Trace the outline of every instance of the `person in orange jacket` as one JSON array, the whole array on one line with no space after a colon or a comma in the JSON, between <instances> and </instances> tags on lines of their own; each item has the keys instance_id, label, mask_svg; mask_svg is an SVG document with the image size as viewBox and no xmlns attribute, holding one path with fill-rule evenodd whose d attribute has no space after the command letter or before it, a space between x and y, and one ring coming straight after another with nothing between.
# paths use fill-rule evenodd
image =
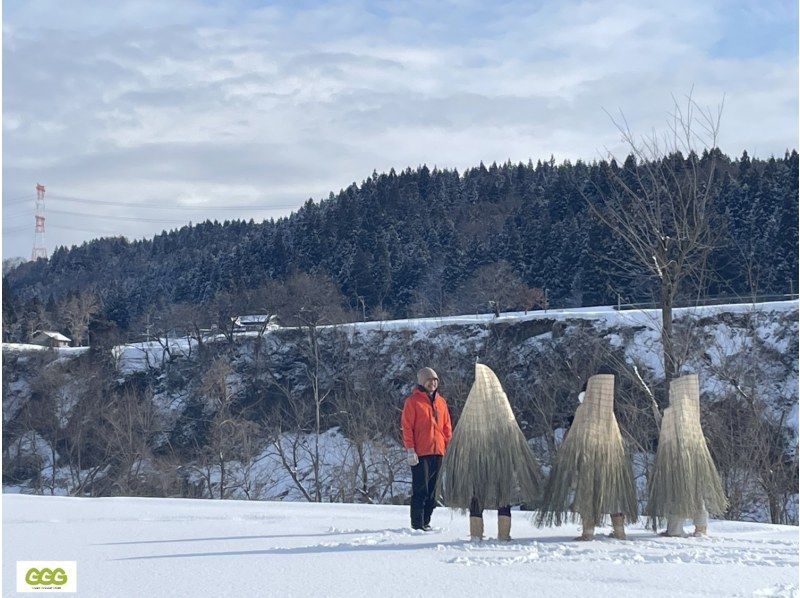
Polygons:
<instances>
[{"instance_id":1,"label":"person in orange jacket","mask_svg":"<svg viewBox=\"0 0 800 598\"><path fill-rule=\"evenodd\" d=\"M430 518L436 505L435 492L441 461L452 435L451 419L445 399L438 393L439 379L435 371L427 366L417 372L417 385L412 392L405 400L401 418L403 444L407 451L407 459L412 471L412 493L410 511L412 529L431 531Z\"/></svg>"}]
</instances>

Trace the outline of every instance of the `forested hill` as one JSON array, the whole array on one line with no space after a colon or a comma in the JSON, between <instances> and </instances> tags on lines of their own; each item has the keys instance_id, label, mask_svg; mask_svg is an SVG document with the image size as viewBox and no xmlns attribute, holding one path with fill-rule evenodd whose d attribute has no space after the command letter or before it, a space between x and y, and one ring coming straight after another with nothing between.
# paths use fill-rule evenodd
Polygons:
<instances>
[{"instance_id":1,"label":"forested hill","mask_svg":"<svg viewBox=\"0 0 800 598\"><path fill-rule=\"evenodd\" d=\"M547 290L550 305L563 307L617 302L617 292L626 301L650 299L646 281L624 278L602 257L624 256L626 249L589 211L586 200L600 202L613 172L637 167L630 157L624 164L532 162L475 167L462 173L423 167L374 175L322 201L309 201L291 216L275 221L205 222L162 233L149 240L130 242L123 238L98 239L70 249L58 248L49 260L31 261L11 270L3 278L5 339L23 341L32 327L49 321L52 328L69 331L62 314L68 301L91 288L98 301L91 318L123 332L140 329L145 318L178 304L209 306L220 293L239 293L304 273L308 280L330 279L334 300L366 317L429 315L488 311L483 293L487 287ZM794 150L781 158L751 159L746 153L735 159L718 153L715 181L715 225L725 243L712 254L708 293L717 295L796 292L798 229L798 153ZM504 296L502 309L520 308L530 295L525 292Z\"/></svg>"}]
</instances>

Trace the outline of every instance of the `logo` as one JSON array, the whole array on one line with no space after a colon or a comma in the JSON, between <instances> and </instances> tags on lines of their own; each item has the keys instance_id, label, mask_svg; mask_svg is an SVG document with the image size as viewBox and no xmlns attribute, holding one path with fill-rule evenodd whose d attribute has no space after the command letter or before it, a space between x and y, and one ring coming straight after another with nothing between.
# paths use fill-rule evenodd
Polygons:
<instances>
[{"instance_id":1,"label":"logo","mask_svg":"<svg viewBox=\"0 0 800 598\"><path fill-rule=\"evenodd\" d=\"M62 586L66 584L68 580L66 573L63 568L59 567L53 570L46 567L41 569L33 567L27 571L25 578L26 583L33 586L40 585L45 585Z\"/></svg>"},{"instance_id":2,"label":"logo","mask_svg":"<svg viewBox=\"0 0 800 598\"><path fill-rule=\"evenodd\" d=\"M17 561L17 592L54 592L73 593L77 592L77 566L76 561Z\"/></svg>"}]
</instances>

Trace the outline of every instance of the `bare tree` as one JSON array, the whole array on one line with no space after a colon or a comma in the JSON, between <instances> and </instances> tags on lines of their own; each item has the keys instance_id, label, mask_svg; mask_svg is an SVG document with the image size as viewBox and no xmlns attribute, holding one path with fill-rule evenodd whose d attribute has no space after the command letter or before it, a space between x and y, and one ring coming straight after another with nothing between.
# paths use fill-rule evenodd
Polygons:
<instances>
[{"instance_id":1,"label":"bare tree","mask_svg":"<svg viewBox=\"0 0 800 598\"><path fill-rule=\"evenodd\" d=\"M709 440L709 447L720 474L729 505L726 518L737 520L747 518L756 519L752 507L758 503L758 477L756 463L760 461L762 449L760 435L752 411L743 398L733 392L704 408L704 430Z\"/></svg>"},{"instance_id":2,"label":"bare tree","mask_svg":"<svg viewBox=\"0 0 800 598\"><path fill-rule=\"evenodd\" d=\"M60 368L56 366L43 368L39 375L32 381L32 395L28 407L29 425L43 437L49 447L48 462L50 466L49 479L41 485L46 486L52 496L64 481L59 478L59 470L62 460L60 452L65 445L67 435L64 429L71 406L64 395L62 389L66 382L66 378Z\"/></svg>"},{"instance_id":3,"label":"bare tree","mask_svg":"<svg viewBox=\"0 0 800 598\"><path fill-rule=\"evenodd\" d=\"M269 440L265 429L254 422L247 422L247 424L239 427L239 450L238 459L241 464L236 482L232 490L240 490L248 500L257 500L261 497L270 484L259 471L259 465L270 456L264 449Z\"/></svg>"},{"instance_id":4,"label":"bare tree","mask_svg":"<svg viewBox=\"0 0 800 598\"><path fill-rule=\"evenodd\" d=\"M403 473L407 473L402 447L395 440L399 415L395 413L394 405L388 398L396 392L374 371L374 361L369 358L375 355L376 347L372 346L354 345L346 334L339 334L335 340L337 347L335 354L340 357L337 369L339 378L332 397L333 412L332 421L337 424L353 450L352 467L345 467L348 478L342 481L342 485L346 484L347 500L356 500L362 502L385 502L392 494L395 480Z\"/></svg>"},{"instance_id":5,"label":"bare tree","mask_svg":"<svg viewBox=\"0 0 800 598\"><path fill-rule=\"evenodd\" d=\"M789 424L797 404L796 394L781 384L775 384L775 377L797 377L797 352L778 349L763 340L759 332L768 321L765 314L754 309L749 312L735 315L728 324L739 333L723 342L714 337L708 339L700 360L717 382L716 394L722 398L704 408L705 427L711 449L730 499L728 518L754 517L753 510L754 505L764 504L772 523L797 524L797 511L789 508L796 495L798 479L797 434ZM782 326L788 347L797 347L797 337L792 326Z\"/></svg>"},{"instance_id":6,"label":"bare tree","mask_svg":"<svg viewBox=\"0 0 800 598\"><path fill-rule=\"evenodd\" d=\"M318 493L321 497L321 490L317 492L321 485L319 477L319 463L311 464L315 474L312 488L307 488L303 465L307 458L314 459L314 451L308 444L308 438L311 428L312 415L309 403L301 400L293 400L290 392L286 390L288 400L282 413L272 421L270 439L275 454L279 460L283 469L290 477L295 487L308 502L319 502Z\"/></svg>"},{"instance_id":7,"label":"bare tree","mask_svg":"<svg viewBox=\"0 0 800 598\"><path fill-rule=\"evenodd\" d=\"M192 343L195 343L201 351L203 350L207 332L205 330L210 329L211 317L210 312L200 305L185 303L173 305L169 311L167 323L169 329L183 332L188 342L188 349L186 357L190 359L192 352Z\"/></svg>"},{"instance_id":8,"label":"bare tree","mask_svg":"<svg viewBox=\"0 0 800 598\"><path fill-rule=\"evenodd\" d=\"M73 338L74 346L82 346L84 337L86 336L91 318L100 310L100 303L96 294L93 291L89 290L74 294L66 300L61 310L63 314Z\"/></svg>"},{"instance_id":9,"label":"bare tree","mask_svg":"<svg viewBox=\"0 0 800 598\"><path fill-rule=\"evenodd\" d=\"M503 311L516 310L529 310L543 301L543 293L539 290L527 286L513 270L510 264L504 260L479 267L474 274L457 293L461 311L467 313L482 307L492 309L496 317Z\"/></svg>"},{"instance_id":10,"label":"bare tree","mask_svg":"<svg viewBox=\"0 0 800 598\"><path fill-rule=\"evenodd\" d=\"M257 361L263 345L264 336L274 324L277 319L279 306L285 306L287 302L285 295L287 290L281 282L269 280L256 288L243 292L243 303L246 309L262 317L256 330L255 357Z\"/></svg>"},{"instance_id":11,"label":"bare tree","mask_svg":"<svg viewBox=\"0 0 800 598\"><path fill-rule=\"evenodd\" d=\"M51 451L46 442L38 433L27 424L22 429L18 429L14 438L9 438L7 431L4 437L3 458L2 462L3 478L5 483L26 480L30 480L29 484L36 494L43 494L45 487L45 475L49 465L48 455Z\"/></svg>"},{"instance_id":12,"label":"bare tree","mask_svg":"<svg viewBox=\"0 0 800 598\"><path fill-rule=\"evenodd\" d=\"M272 447L272 455L278 460L283 471L289 475L293 484L303 497L310 502L314 502L315 491L306 487L306 477L302 470L305 458L314 459L314 451L308 445L308 436L314 429L311 404L297 389L294 381L299 377L294 368L287 368L280 358L287 351L291 351L291 341L287 340L285 334L272 336L268 351L259 353L256 362L259 373L265 376L269 387L281 397L277 408L266 416L266 436ZM318 465L315 469L319 471Z\"/></svg>"},{"instance_id":13,"label":"bare tree","mask_svg":"<svg viewBox=\"0 0 800 598\"><path fill-rule=\"evenodd\" d=\"M718 242L712 224L712 204L714 200L714 180L718 155L717 142L722 105L715 112L700 107L690 94L684 108L674 99L674 111L669 121L669 132L662 137L656 134L640 139L633 135L623 115L620 119L612 119L631 154L622 168L610 167L608 171L611 183L608 189L597 187L582 190L591 211L630 250L628 255L607 257L623 272L631 277L647 277L655 283L661 315L662 358L666 382L663 396L666 402L668 383L680 368L681 363L674 346L673 325L673 309L677 296L691 280L701 289L706 276L708 255Z\"/></svg>"},{"instance_id":14,"label":"bare tree","mask_svg":"<svg viewBox=\"0 0 800 598\"><path fill-rule=\"evenodd\" d=\"M451 294L452 289L445 288L444 280L445 265L443 260L436 257L426 265L425 273L420 279L416 289L412 292L413 300L409 306L409 314L413 317L425 317L429 316L440 317L448 315L452 313L453 304Z\"/></svg>"},{"instance_id":15,"label":"bare tree","mask_svg":"<svg viewBox=\"0 0 800 598\"><path fill-rule=\"evenodd\" d=\"M69 363L69 379L59 392L61 404L61 418L66 438L65 453L71 477L70 493L74 495L89 495L94 496L104 492L105 482L100 479L105 478L110 468L110 447L105 440L104 428L105 424L101 416L107 401L109 380L103 361L91 359L80 359Z\"/></svg>"},{"instance_id":16,"label":"bare tree","mask_svg":"<svg viewBox=\"0 0 800 598\"><path fill-rule=\"evenodd\" d=\"M229 348L233 347L236 316L240 314L242 305L242 298L238 293L221 290L217 292L210 304L209 308L215 321L219 331L224 335L229 344Z\"/></svg>"},{"instance_id":17,"label":"bare tree","mask_svg":"<svg viewBox=\"0 0 800 598\"><path fill-rule=\"evenodd\" d=\"M290 313L290 319L299 325L305 336L304 342L298 344L304 356L304 365L305 375L310 387L313 402L315 419L314 430L315 438L313 464L315 481L314 492L316 502L322 501L321 491L319 442L322 429L322 408L331 391L330 384L325 385L324 380L331 380L330 372L325 372L329 364L323 358L320 345L320 327L342 321L345 317L340 293L329 280L316 278L300 272L291 277L287 283L287 297L294 307L284 306Z\"/></svg>"},{"instance_id":18,"label":"bare tree","mask_svg":"<svg viewBox=\"0 0 800 598\"><path fill-rule=\"evenodd\" d=\"M201 379L200 392L211 402L214 413L209 423L208 445L202 448L202 465L207 472L209 492L213 498L212 470L219 474L218 491L218 498L223 499L229 494L229 463L236 458L250 458L251 455L242 455L242 446L252 446L251 437L257 433L257 425L234 414L233 405L235 394L229 379L233 373L233 368L227 357L220 357L215 360L206 371Z\"/></svg>"},{"instance_id":19,"label":"bare tree","mask_svg":"<svg viewBox=\"0 0 800 598\"><path fill-rule=\"evenodd\" d=\"M25 309L22 325L23 330L27 330L27 334L24 335L23 341L31 340L35 332L39 330L46 330L55 326L52 315L48 313L45 305L36 299L30 302L32 303ZM4 297L4 304L11 301L11 298ZM6 328L6 322L4 322L4 328Z\"/></svg>"},{"instance_id":20,"label":"bare tree","mask_svg":"<svg viewBox=\"0 0 800 598\"><path fill-rule=\"evenodd\" d=\"M504 371L505 367L502 363L495 369L499 374L504 375L505 387L510 400L521 409L521 427L528 436L544 438L550 458L554 455L560 442L555 430L568 428L577 405L577 395L585 389L586 382L604 366L614 364L614 357L606 342L590 332L576 327L570 334L548 339L527 350L523 360L531 366L522 374Z\"/></svg>"},{"instance_id":21,"label":"bare tree","mask_svg":"<svg viewBox=\"0 0 800 598\"><path fill-rule=\"evenodd\" d=\"M104 440L110 448L109 455L115 466L116 472L114 486L119 494L126 495L138 492L145 464L153 459L151 439L156 427L155 414L150 393L141 395L131 386L119 392L113 393L101 412Z\"/></svg>"}]
</instances>

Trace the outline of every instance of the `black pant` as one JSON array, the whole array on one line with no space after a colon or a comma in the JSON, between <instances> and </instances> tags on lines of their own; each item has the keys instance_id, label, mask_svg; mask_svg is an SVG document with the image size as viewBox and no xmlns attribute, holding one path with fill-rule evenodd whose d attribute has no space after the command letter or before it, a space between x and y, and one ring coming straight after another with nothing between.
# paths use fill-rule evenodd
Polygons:
<instances>
[{"instance_id":1,"label":"black pant","mask_svg":"<svg viewBox=\"0 0 800 598\"><path fill-rule=\"evenodd\" d=\"M419 457L419 463L411 468L412 472L412 493L410 509L411 519L411 528L420 529L425 525L429 525L432 513L436 505L435 490L442 457L441 455L427 455Z\"/></svg>"},{"instance_id":2,"label":"black pant","mask_svg":"<svg viewBox=\"0 0 800 598\"><path fill-rule=\"evenodd\" d=\"M470 517L482 517L482 513L483 509L476 497L473 497L470 503ZM511 517L510 505L506 505L498 508L498 516L506 516Z\"/></svg>"}]
</instances>

